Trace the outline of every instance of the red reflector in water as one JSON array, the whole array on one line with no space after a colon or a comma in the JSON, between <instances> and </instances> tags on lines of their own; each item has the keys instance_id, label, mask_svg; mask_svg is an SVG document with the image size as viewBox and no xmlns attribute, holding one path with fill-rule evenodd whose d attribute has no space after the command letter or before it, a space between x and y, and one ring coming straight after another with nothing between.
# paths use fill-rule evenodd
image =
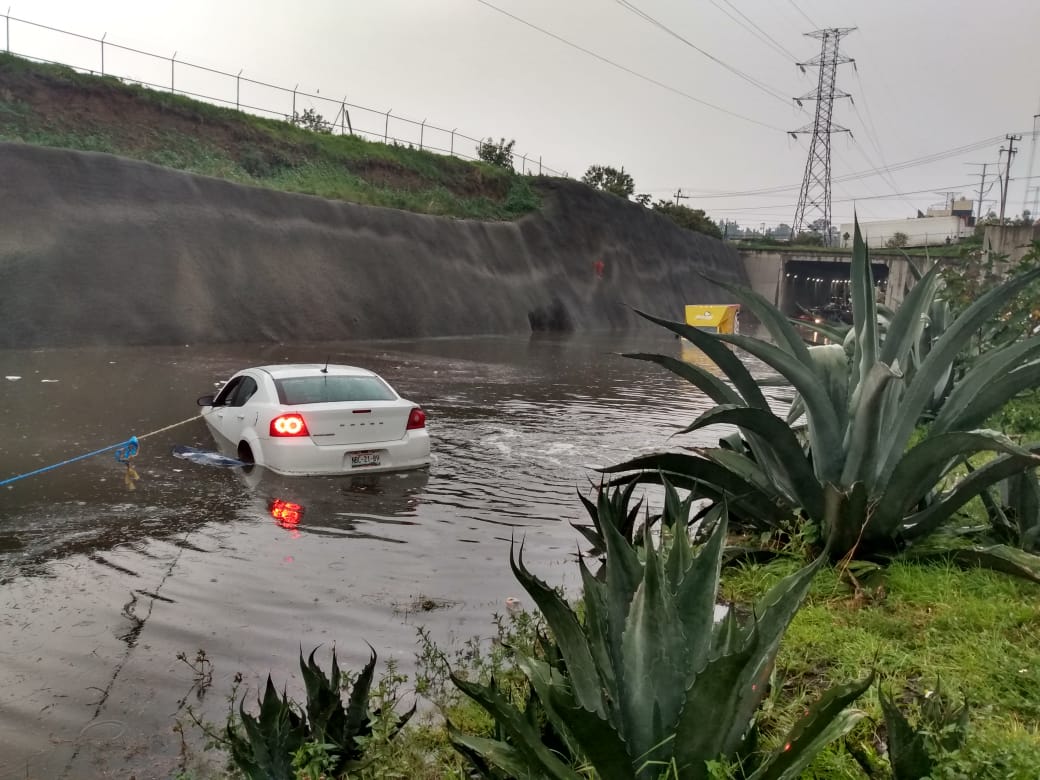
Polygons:
<instances>
[{"instance_id":1,"label":"red reflector in water","mask_svg":"<svg viewBox=\"0 0 1040 780\"><path fill-rule=\"evenodd\" d=\"M304 507L297 503L285 501L281 499L273 499L269 505L269 511L272 516L281 527L291 529L299 525L304 512Z\"/></svg>"}]
</instances>

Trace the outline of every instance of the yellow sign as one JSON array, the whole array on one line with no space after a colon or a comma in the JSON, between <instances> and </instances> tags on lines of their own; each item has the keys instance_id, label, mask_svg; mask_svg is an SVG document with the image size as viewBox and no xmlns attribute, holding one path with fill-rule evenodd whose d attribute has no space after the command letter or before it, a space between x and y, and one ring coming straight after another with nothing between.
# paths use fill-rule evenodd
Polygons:
<instances>
[{"instance_id":1,"label":"yellow sign","mask_svg":"<svg viewBox=\"0 0 1040 780\"><path fill-rule=\"evenodd\" d=\"M738 333L738 316L740 309L740 304L730 304L728 305L686 305L685 310L685 320L687 324L713 332L720 333Z\"/></svg>"}]
</instances>

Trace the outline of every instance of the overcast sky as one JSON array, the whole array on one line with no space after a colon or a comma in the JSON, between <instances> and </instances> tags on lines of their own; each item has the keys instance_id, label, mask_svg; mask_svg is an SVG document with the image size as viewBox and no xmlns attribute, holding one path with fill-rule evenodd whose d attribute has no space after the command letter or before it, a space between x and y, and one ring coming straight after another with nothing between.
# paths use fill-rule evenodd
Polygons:
<instances>
[{"instance_id":1,"label":"overcast sky","mask_svg":"<svg viewBox=\"0 0 1040 780\"><path fill-rule=\"evenodd\" d=\"M1040 1L994 0L983 4L958 0L373 0L300 0L295 3L260 0L8 0L13 17L148 51L269 83L391 113L389 134L418 143L420 128L392 118L399 116L476 137L515 138L517 153L578 178L590 164L622 165L635 179L636 191L671 199L680 187L688 205L751 226L792 221L811 136L794 139L785 132L812 125L814 103L799 111L789 99L815 90L817 70L803 74L793 63L819 54L819 41L803 34L822 27L857 27L841 41L841 51L857 61L838 70L838 86L856 101L836 100L833 119L855 135L833 135L832 176L869 173L833 184L834 223L847 221L856 208L861 220L906 217L944 200L947 190L976 199L981 168L967 163L988 163L991 184L1005 133L1022 133L1012 165L1007 214L1018 215L1040 181L1040 150L1029 174L1035 114L1040 113ZM92 69L100 68L100 46L10 21L11 51ZM106 72L168 86L170 64L106 46ZM236 81L176 65L174 86L234 102ZM278 113L290 113L293 96L242 82L239 101ZM350 118L356 129L382 134L386 118L354 108ZM339 105L298 97L297 110L313 107L331 120ZM426 129L423 144L448 148L451 134ZM768 188L776 192L723 197L718 194ZM987 198L996 209L1000 186L993 186ZM471 154L473 143L456 138L455 145Z\"/></svg>"}]
</instances>

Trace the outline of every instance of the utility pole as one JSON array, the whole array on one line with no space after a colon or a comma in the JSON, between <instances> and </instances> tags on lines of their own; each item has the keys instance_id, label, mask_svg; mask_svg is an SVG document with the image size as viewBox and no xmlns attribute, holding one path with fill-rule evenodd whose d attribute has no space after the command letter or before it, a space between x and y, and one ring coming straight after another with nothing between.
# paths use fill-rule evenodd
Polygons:
<instances>
[{"instance_id":1,"label":"utility pole","mask_svg":"<svg viewBox=\"0 0 1040 780\"><path fill-rule=\"evenodd\" d=\"M814 124L789 133L794 137L801 133L812 133L812 139L792 228L792 239L814 222L813 216L818 214L825 226L825 242L829 243L831 230L831 133L850 132L847 128L832 124L833 105L835 97L850 98L848 93L836 90L837 65L853 62L851 58L839 55L840 38L857 28L827 28L805 34L821 41L820 54L807 62L797 63L804 73L806 66L819 68L818 84L815 91L796 99L799 103L806 100L816 100Z\"/></svg>"},{"instance_id":2,"label":"utility pole","mask_svg":"<svg viewBox=\"0 0 1040 780\"><path fill-rule=\"evenodd\" d=\"M1006 149L1002 147L999 152L1007 154L1005 173L1003 178L1000 205L999 225L1004 225L1005 211L1008 188L1010 177L1010 169L1012 158L1017 152L1014 147L1015 142L1021 140L1022 135L1008 134L1005 137L1008 142L1008 146Z\"/></svg>"},{"instance_id":3,"label":"utility pole","mask_svg":"<svg viewBox=\"0 0 1040 780\"><path fill-rule=\"evenodd\" d=\"M676 190L675 196L675 205L678 206L680 199L688 199L691 197L683 194L681 188Z\"/></svg>"},{"instance_id":4,"label":"utility pole","mask_svg":"<svg viewBox=\"0 0 1040 780\"><path fill-rule=\"evenodd\" d=\"M984 196L989 194L990 189L992 189L992 183L988 189L985 186L987 171L989 163L966 163L972 166L981 166L982 170L980 174L980 183L978 191L978 203L976 215L976 222L983 220L983 200Z\"/></svg>"},{"instance_id":5,"label":"utility pole","mask_svg":"<svg viewBox=\"0 0 1040 780\"><path fill-rule=\"evenodd\" d=\"M1038 127L1038 120L1040 120L1040 113L1033 115L1033 129L1032 133L1029 160L1026 173L1027 181L1029 181L1033 175L1037 144L1040 133L1040 127ZM1036 212L1036 204L1034 200L1032 209L1030 209L1030 189L1027 184L1026 191L1026 195L1023 204L1023 213L1029 209L1034 221L1037 217Z\"/></svg>"}]
</instances>

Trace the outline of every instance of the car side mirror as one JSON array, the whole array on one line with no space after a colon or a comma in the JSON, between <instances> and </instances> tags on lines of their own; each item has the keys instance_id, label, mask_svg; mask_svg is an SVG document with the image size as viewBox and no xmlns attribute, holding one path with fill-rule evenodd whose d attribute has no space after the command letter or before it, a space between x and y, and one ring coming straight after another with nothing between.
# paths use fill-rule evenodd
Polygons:
<instances>
[{"instance_id":1,"label":"car side mirror","mask_svg":"<svg viewBox=\"0 0 1040 780\"><path fill-rule=\"evenodd\" d=\"M203 395L197 399L197 405L201 407L213 406L215 398L213 395Z\"/></svg>"}]
</instances>

